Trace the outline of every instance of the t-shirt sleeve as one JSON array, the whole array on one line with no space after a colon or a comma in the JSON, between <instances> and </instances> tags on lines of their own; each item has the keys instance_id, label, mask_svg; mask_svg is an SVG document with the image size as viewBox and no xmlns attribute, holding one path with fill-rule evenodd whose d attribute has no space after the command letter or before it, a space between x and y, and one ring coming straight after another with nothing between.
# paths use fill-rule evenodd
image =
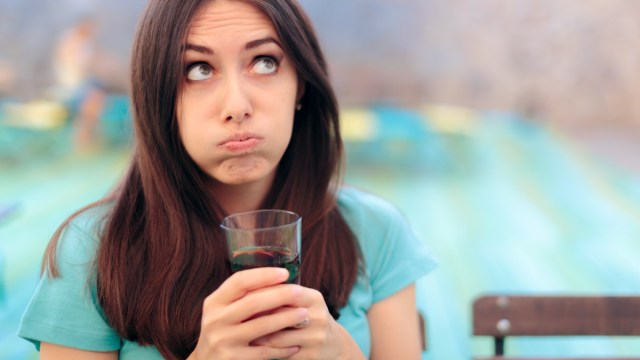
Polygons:
<instances>
[{"instance_id":1,"label":"t-shirt sleeve","mask_svg":"<svg viewBox=\"0 0 640 360\"><path fill-rule=\"evenodd\" d=\"M417 238L404 216L393 206L385 203L383 212L379 214L382 218L377 219L382 226L378 241L375 247L375 252L369 256L370 263L367 267L369 271L372 290L373 303L381 301L413 283L436 267L436 262L429 252L425 244Z\"/></svg>"},{"instance_id":2,"label":"t-shirt sleeve","mask_svg":"<svg viewBox=\"0 0 640 360\"><path fill-rule=\"evenodd\" d=\"M121 341L118 335L107 323L96 296L95 278L93 274L93 265L97 244L96 237L75 222L70 222L59 241L56 259L60 276L52 279L46 272L41 278L34 294L22 318L18 334L21 337L32 342L39 351L41 341L91 351L113 351L121 348Z\"/></svg>"}]
</instances>

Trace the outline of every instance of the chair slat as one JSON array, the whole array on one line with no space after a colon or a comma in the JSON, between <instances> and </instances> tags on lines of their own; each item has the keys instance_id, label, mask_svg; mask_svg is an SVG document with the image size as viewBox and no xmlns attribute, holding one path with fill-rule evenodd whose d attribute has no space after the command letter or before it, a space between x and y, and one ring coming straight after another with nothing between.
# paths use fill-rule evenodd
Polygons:
<instances>
[{"instance_id":1,"label":"chair slat","mask_svg":"<svg viewBox=\"0 0 640 360\"><path fill-rule=\"evenodd\" d=\"M640 336L640 296L484 296L477 299L473 305L473 335L501 337L518 335L523 336L589 335L600 336Z\"/></svg>"}]
</instances>

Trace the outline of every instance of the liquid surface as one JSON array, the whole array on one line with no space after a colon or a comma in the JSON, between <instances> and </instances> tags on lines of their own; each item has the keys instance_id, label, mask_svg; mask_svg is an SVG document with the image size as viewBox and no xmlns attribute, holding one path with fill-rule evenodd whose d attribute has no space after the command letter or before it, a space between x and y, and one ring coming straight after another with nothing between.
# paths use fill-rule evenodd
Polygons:
<instances>
[{"instance_id":1,"label":"liquid surface","mask_svg":"<svg viewBox=\"0 0 640 360\"><path fill-rule=\"evenodd\" d=\"M297 254L292 254L290 249L281 247L245 247L234 251L230 260L232 272L262 267L279 267L286 268L290 274L287 283L291 283L300 284L300 260Z\"/></svg>"}]
</instances>

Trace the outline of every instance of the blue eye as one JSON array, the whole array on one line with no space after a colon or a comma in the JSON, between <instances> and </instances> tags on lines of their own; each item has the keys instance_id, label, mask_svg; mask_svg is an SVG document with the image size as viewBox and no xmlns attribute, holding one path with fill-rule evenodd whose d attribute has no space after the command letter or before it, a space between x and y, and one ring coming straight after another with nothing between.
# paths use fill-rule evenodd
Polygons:
<instances>
[{"instance_id":1,"label":"blue eye","mask_svg":"<svg viewBox=\"0 0 640 360\"><path fill-rule=\"evenodd\" d=\"M192 65L187 68L187 72L186 76L188 80L195 81L201 81L213 78L213 69L208 64L204 63L197 63Z\"/></svg>"},{"instance_id":2,"label":"blue eye","mask_svg":"<svg viewBox=\"0 0 640 360\"><path fill-rule=\"evenodd\" d=\"M266 75L275 73L278 69L279 66L278 61L271 57L264 56L258 58L254 63L252 69L253 72L259 74L264 74Z\"/></svg>"}]
</instances>

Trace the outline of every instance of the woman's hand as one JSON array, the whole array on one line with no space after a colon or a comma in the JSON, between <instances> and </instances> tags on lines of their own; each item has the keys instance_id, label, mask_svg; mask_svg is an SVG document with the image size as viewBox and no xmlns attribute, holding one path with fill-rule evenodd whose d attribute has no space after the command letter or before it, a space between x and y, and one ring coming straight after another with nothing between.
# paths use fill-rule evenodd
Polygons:
<instances>
[{"instance_id":1,"label":"woman's hand","mask_svg":"<svg viewBox=\"0 0 640 360\"><path fill-rule=\"evenodd\" d=\"M281 284L288 279L288 271L280 268L258 268L236 272L204 301L200 336L197 345L189 359L264 359L287 358L301 350L296 344L291 345L251 344L254 340L291 327L309 318L309 309L296 305L301 302L302 297L306 295L303 288L297 285Z\"/></svg>"},{"instance_id":2,"label":"woman's hand","mask_svg":"<svg viewBox=\"0 0 640 360\"><path fill-rule=\"evenodd\" d=\"M253 342L254 345L275 348L285 348L298 347L301 349L289 358L293 360L312 359L316 360L355 359L364 359L364 356L358 346L347 331L333 319L328 310L321 293L313 289L301 287L303 293L292 306L308 308L308 319L294 328L288 328L279 332L267 335Z\"/></svg>"}]
</instances>

